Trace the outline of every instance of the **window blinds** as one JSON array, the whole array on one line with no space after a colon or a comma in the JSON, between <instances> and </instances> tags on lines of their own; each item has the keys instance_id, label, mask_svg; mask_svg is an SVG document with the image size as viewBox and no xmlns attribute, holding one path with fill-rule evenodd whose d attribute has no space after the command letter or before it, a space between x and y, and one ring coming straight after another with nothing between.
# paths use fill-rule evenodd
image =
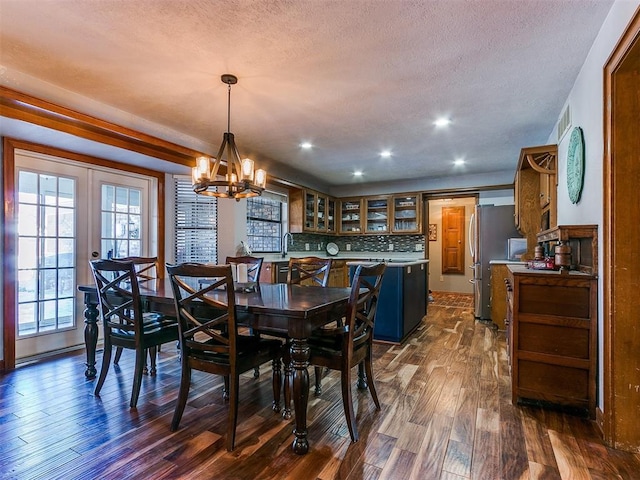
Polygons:
<instances>
[{"instance_id":1,"label":"window blinds","mask_svg":"<svg viewBox=\"0 0 640 480\"><path fill-rule=\"evenodd\" d=\"M174 200L175 238L175 258L177 263L189 262L208 263L217 263L217 198L213 197L195 194L192 187L190 179L174 177L174 188L175 196Z\"/></svg>"}]
</instances>

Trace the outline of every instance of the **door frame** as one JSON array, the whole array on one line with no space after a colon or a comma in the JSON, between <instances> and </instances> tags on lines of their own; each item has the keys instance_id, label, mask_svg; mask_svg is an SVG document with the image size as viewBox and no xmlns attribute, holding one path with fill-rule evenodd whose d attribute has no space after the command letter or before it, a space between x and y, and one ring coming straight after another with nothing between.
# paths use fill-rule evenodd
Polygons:
<instances>
[{"instance_id":1,"label":"door frame","mask_svg":"<svg viewBox=\"0 0 640 480\"><path fill-rule=\"evenodd\" d=\"M623 88L618 88L621 70L632 52L636 62L640 51L640 7L612 52L604 67L603 110L604 114L603 195L604 204L603 221L603 251L604 255L603 276L603 410L597 409L597 421L603 433L605 442L617 449L640 452L640 432L633 428L633 421L637 416L637 406L640 401L638 390L640 376L632 360L640 348L640 340L637 330L637 292L631 292L630 287L621 270L637 272L640 266L637 250L640 243L637 226L640 222L640 214L635 208L629 208L629 200L638 197L637 186L629 182L616 182L620 178L635 178L639 172L637 164L637 155L630 152L637 148L639 141L630 127L629 115L638 115L639 102L618 102L619 95L635 96L635 92ZM632 217L615 215L621 211L627 211Z\"/></svg>"},{"instance_id":2,"label":"door frame","mask_svg":"<svg viewBox=\"0 0 640 480\"><path fill-rule=\"evenodd\" d=\"M158 209L158 218L156 236L158 249L157 253L159 264L164 264L165 241L163 233L165 229L165 174L161 172L67 151L57 148L4 137L3 142L3 183L4 219L3 256L4 260L3 273L3 342L4 356L0 370L11 370L15 368L16 361L15 357L17 290L17 247L16 243L17 233L15 168L15 149L31 151L55 157L60 157L78 162L147 176L155 178L158 186L156 202Z\"/></svg>"}]
</instances>

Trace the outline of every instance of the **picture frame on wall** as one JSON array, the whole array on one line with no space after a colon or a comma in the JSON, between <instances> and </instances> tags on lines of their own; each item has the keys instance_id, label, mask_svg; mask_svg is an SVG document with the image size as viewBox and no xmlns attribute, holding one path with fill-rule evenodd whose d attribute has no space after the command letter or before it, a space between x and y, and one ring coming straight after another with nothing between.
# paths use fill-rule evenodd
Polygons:
<instances>
[{"instance_id":1,"label":"picture frame on wall","mask_svg":"<svg viewBox=\"0 0 640 480\"><path fill-rule=\"evenodd\" d=\"M428 235L428 240L431 241L437 241L437 224L429 224Z\"/></svg>"}]
</instances>

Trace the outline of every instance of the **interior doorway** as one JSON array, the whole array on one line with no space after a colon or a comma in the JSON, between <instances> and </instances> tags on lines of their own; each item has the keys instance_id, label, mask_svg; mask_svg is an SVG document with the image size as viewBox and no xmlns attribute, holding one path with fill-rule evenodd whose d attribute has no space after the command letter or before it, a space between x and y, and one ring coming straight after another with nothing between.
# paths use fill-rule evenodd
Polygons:
<instances>
[{"instance_id":1,"label":"interior doorway","mask_svg":"<svg viewBox=\"0 0 640 480\"><path fill-rule=\"evenodd\" d=\"M427 258L429 259L429 288L435 292L460 293L470 295L474 295L474 289L471 280L473 280L473 271L470 267L473 263L468 244L470 219L477 202L477 196L462 196L453 194L449 196L429 197L426 202L427 220L427 225L425 229ZM453 273L443 273L443 243L445 239L443 227L443 212L456 207L464 212L463 231L461 236L463 248L459 252L462 256L459 263L465 267Z\"/></svg>"},{"instance_id":2,"label":"interior doorway","mask_svg":"<svg viewBox=\"0 0 640 480\"><path fill-rule=\"evenodd\" d=\"M640 139L639 131L640 115L640 9L613 52L604 68L604 218L603 241L604 259L603 282L603 376L604 384L603 411L598 414L606 442L618 449L640 452L640 431L637 418L640 411L640 329L637 324L640 308L640 277L638 273L640 269L640 195L638 191Z\"/></svg>"}]
</instances>

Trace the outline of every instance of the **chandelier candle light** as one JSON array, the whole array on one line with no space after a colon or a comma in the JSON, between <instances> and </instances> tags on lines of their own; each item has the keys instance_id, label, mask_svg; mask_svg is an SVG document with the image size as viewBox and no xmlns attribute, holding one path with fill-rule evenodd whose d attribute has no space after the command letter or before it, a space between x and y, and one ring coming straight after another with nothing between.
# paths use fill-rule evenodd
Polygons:
<instances>
[{"instance_id":1,"label":"chandelier candle light","mask_svg":"<svg viewBox=\"0 0 640 480\"><path fill-rule=\"evenodd\" d=\"M228 118L227 131L223 136L223 141L215 158L211 159L205 156L197 157L196 166L192 168L192 180L194 193L225 198L234 198L238 201L242 198L252 197L261 195L266 186L266 171L262 169L254 170L254 161L247 158L241 160L235 143L234 136L230 131L230 108L231 86L237 83L237 77L230 74L221 75L222 82L228 85ZM226 148L226 160L227 172L224 179L218 179L218 171Z\"/></svg>"}]
</instances>

